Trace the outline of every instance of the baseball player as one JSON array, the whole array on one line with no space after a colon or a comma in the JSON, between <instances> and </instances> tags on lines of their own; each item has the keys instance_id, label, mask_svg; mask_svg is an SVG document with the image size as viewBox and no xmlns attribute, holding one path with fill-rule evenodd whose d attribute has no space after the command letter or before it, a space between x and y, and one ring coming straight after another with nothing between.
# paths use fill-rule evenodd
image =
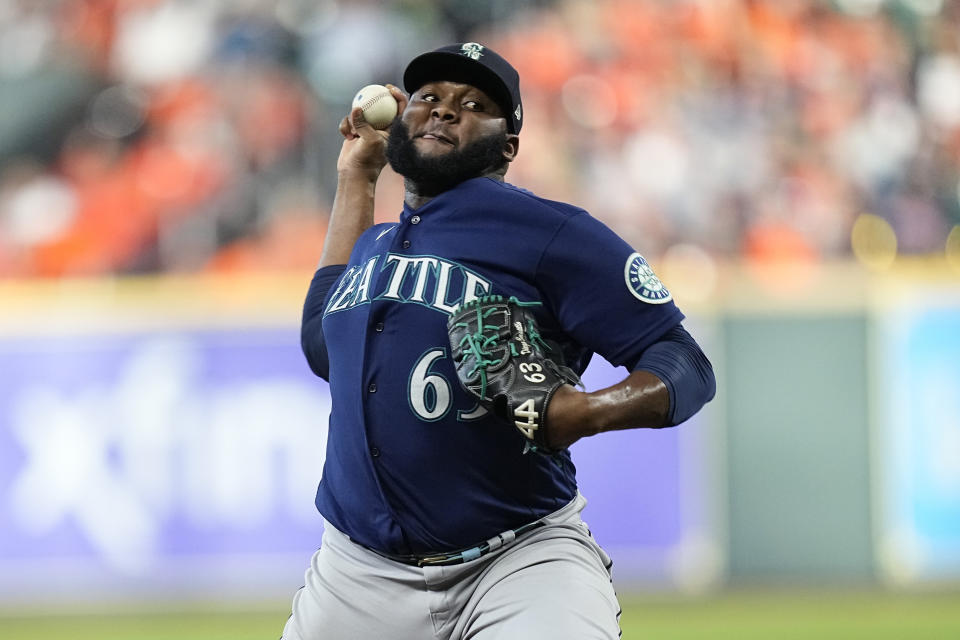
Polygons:
<instances>
[{"instance_id":1,"label":"baseball player","mask_svg":"<svg viewBox=\"0 0 960 640\"><path fill-rule=\"evenodd\" d=\"M312 371L329 382L332 399L326 460L315 503L326 523L321 547L313 557L282 636L289 640L388 638L393 639L617 639L620 608L611 581L611 561L579 517L584 505L568 448L579 439L613 429L666 427L684 422L714 396L712 365L680 323L684 317L643 257L583 209L539 197L503 181L507 168L519 152L523 113L517 72L505 59L479 43L446 46L416 57L404 71L404 91L390 87L400 109L388 132L371 128L357 107L340 123L344 140L338 160L338 185L323 253L303 307L302 346ZM405 179L406 195L397 221L373 225L375 185L386 162ZM594 352L630 372L621 383L591 393L577 388L578 379Z\"/></svg>"}]
</instances>

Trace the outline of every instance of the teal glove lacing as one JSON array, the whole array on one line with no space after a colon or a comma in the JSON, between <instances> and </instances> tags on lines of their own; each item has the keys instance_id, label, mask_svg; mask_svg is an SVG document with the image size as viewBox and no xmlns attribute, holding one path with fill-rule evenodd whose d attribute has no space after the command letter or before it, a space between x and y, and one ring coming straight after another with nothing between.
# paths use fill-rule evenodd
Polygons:
<instances>
[{"instance_id":1,"label":"teal glove lacing","mask_svg":"<svg viewBox=\"0 0 960 640\"><path fill-rule=\"evenodd\" d=\"M470 305L476 306L476 323L477 329L472 333L468 331L460 340L459 347L464 353L474 358L474 365L466 375L471 378L479 371L481 387L480 392L480 397L485 398L487 382L487 369L492 366L498 366L503 362L504 358L493 358L488 348L500 339L499 332L500 326L485 324L486 317L499 310L496 306L485 310L481 309L482 304L503 302L503 297L496 294L475 299L464 305L464 310ZM528 331L531 343L536 343L549 349L532 323L528 322ZM522 302L512 295L507 301L520 306L540 306L541 302ZM465 321L454 323L455 327L469 329L470 323ZM510 344L512 355L517 356L514 345Z\"/></svg>"}]
</instances>

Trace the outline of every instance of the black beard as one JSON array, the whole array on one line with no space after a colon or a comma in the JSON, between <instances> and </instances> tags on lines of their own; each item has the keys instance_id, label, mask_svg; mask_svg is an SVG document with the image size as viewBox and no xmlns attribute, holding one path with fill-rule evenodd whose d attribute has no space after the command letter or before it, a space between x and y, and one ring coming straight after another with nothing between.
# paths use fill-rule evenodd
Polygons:
<instances>
[{"instance_id":1,"label":"black beard","mask_svg":"<svg viewBox=\"0 0 960 640\"><path fill-rule=\"evenodd\" d=\"M432 197L450 189L462 182L501 169L506 162L502 154L507 140L507 133L492 134L476 140L458 149L454 148L442 155L424 156L416 148L410 136L408 127L398 119L391 126L387 143L386 156L392 169L404 177L409 189L418 195Z\"/></svg>"}]
</instances>

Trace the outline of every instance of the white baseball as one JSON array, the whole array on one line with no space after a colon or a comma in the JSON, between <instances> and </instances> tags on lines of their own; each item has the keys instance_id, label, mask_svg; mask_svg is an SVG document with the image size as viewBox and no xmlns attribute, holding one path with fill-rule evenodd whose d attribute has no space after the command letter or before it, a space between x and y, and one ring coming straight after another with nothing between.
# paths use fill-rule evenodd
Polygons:
<instances>
[{"instance_id":1,"label":"white baseball","mask_svg":"<svg viewBox=\"0 0 960 640\"><path fill-rule=\"evenodd\" d=\"M398 103L386 86L375 84L364 87L357 93L352 103L353 107L362 107L364 118L374 129L384 129L388 127L396 116L398 111Z\"/></svg>"}]
</instances>

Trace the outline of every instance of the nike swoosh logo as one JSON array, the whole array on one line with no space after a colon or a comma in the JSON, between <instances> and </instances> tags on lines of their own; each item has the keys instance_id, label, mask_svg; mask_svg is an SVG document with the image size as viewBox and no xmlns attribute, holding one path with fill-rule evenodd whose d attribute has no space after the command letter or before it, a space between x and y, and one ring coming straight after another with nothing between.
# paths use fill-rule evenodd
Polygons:
<instances>
[{"instance_id":1,"label":"nike swoosh logo","mask_svg":"<svg viewBox=\"0 0 960 640\"><path fill-rule=\"evenodd\" d=\"M378 240L382 237L387 233L391 231L395 228L395 226L389 227L391 228L386 229L377 235L376 240Z\"/></svg>"}]
</instances>

